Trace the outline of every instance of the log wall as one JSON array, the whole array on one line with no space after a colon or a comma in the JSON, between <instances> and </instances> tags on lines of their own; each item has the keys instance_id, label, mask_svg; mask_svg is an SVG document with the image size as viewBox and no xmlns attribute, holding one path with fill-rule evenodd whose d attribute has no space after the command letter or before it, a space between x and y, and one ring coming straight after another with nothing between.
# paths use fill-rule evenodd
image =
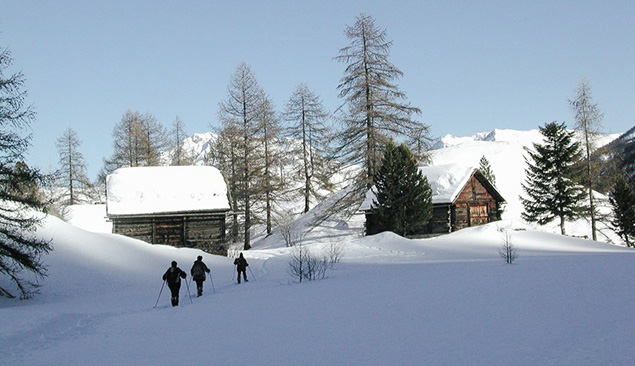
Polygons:
<instances>
[{"instance_id":1,"label":"log wall","mask_svg":"<svg viewBox=\"0 0 635 366\"><path fill-rule=\"evenodd\" d=\"M113 233L120 234L154 244L162 244L180 247L188 247L200 249L215 254L226 255L225 235L226 229L225 214L217 214L185 215L124 217L111 217L113 224Z\"/></svg>"}]
</instances>

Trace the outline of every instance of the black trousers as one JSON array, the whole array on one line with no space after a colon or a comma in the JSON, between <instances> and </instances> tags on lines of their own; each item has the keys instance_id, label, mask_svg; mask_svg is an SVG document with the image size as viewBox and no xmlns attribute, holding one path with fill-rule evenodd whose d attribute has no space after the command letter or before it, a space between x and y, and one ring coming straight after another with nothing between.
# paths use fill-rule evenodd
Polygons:
<instances>
[{"instance_id":1,"label":"black trousers","mask_svg":"<svg viewBox=\"0 0 635 366\"><path fill-rule=\"evenodd\" d=\"M199 296L202 295L203 291L203 285L204 279L197 279L195 280L197 287L197 293Z\"/></svg>"},{"instance_id":2,"label":"black trousers","mask_svg":"<svg viewBox=\"0 0 635 366\"><path fill-rule=\"evenodd\" d=\"M240 283L241 281L241 273L242 273L244 280L247 282L246 270L240 270L238 271L237 282Z\"/></svg>"},{"instance_id":3,"label":"black trousers","mask_svg":"<svg viewBox=\"0 0 635 366\"><path fill-rule=\"evenodd\" d=\"M169 283L168 282L168 286L171 292L171 296L172 306L177 306L179 301L179 295L181 284L182 283L178 282L173 284Z\"/></svg>"}]
</instances>

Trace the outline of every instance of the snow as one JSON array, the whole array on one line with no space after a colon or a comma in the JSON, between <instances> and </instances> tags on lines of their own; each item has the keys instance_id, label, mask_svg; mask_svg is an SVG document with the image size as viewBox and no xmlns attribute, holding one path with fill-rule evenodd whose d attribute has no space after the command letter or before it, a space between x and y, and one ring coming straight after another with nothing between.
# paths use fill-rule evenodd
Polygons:
<instances>
[{"instance_id":1,"label":"snow","mask_svg":"<svg viewBox=\"0 0 635 366\"><path fill-rule=\"evenodd\" d=\"M286 271L291 249L283 247L251 250L244 253L250 264L249 282L236 286L233 259L192 250L152 245L117 235L86 232L50 216L38 235L53 238L55 250L45 258L50 271L39 296L27 301L0 299L0 365L109 365L116 364L157 365L202 363L218 365L252 364L265 365L332 364L363 365L462 365L469 364L514 365L628 365L635 356L635 345L629 340L635 328L631 305L635 302L634 251L612 245L528 230L516 225L510 233L521 255L512 266L499 259L500 231L512 224L503 222L467 229L434 239L410 240L388 233L361 238L361 222L357 216L345 227L320 226L308 235L306 243L316 254L333 241L345 247L344 259L321 281L294 283ZM212 270L215 293L207 280L203 297L188 299L186 286L182 286L180 307L170 308L167 286L158 299L162 283L160 278L173 259L187 272L198 254Z\"/></svg>"},{"instance_id":2,"label":"snow","mask_svg":"<svg viewBox=\"0 0 635 366\"><path fill-rule=\"evenodd\" d=\"M357 215L346 221L327 221L306 234L304 244L318 256L332 244L344 247L344 255L323 280L296 283L286 271L292 251L274 234L243 253L250 264L249 282L236 285L233 259L191 249L149 244L107 232L103 205L86 207L72 207L67 214L68 223L49 215L36 235L51 240L55 250L43 259L49 270L39 295L29 300L0 298L0 365L169 365L173 364L248 365L583 365L632 365L635 354L633 305L635 301L635 250L605 243L558 235L522 222L508 209L505 220L433 238L412 240L388 233L362 237L363 216ZM468 152L447 147L434 153L435 163L448 164L451 155L465 158L465 163L477 162L484 152L492 164L501 193L507 200L517 188L509 182L517 167L503 165L520 147L516 141L466 141ZM187 286L181 287L181 306L171 308L168 288L162 288L161 276L174 259L187 273L190 293L189 269L199 254L211 269L214 288L208 279L203 297L189 299ZM498 254L506 229L520 257L510 266ZM308 224L310 213L296 221L299 231ZM5 277L0 277L0 285L7 286Z\"/></svg>"},{"instance_id":3,"label":"snow","mask_svg":"<svg viewBox=\"0 0 635 366\"><path fill-rule=\"evenodd\" d=\"M459 164L442 164L432 166L423 166L419 167L419 171L426 177L430 186L432 193L432 204L449 203L453 202L466 184L476 168ZM361 211L369 210L376 196L372 189L367 192L364 200L360 207Z\"/></svg>"},{"instance_id":4,"label":"snow","mask_svg":"<svg viewBox=\"0 0 635 366\"><path fill-rule=\"evenodd\" d=\"M210 166L161 166L159 167L145 167L123 168L117 169L107 177L107 210L109 215L124 215L214 210L229 210L225 180L219 170Z\"/></svg>"}]
</instances>

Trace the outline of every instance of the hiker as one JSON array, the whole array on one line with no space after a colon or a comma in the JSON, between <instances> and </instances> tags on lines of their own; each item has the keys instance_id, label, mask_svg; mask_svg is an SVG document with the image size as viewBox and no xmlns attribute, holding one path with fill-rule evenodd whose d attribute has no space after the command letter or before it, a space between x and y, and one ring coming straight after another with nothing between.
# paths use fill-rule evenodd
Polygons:
<instances>
[{"instance_id":1,"label":"hiker","mask_svg":"<svg viewBox=\"0 0 635 366\"><path fill-rule=\"evenodd\" d=\"M190 272L191 272L192 279L196 282L197 288L197 297L202 296L203 292L203 283L206 279L206 273L210 273L210 270L203 261L202 262L203 257L199 255L193 265Z\"/></svg>"},{"instance_id":2,"label":"hiker","mask_svg":"<svg viewBox=\"0 0 635 366\"><path fill-rule=\"evenodd\" d=\"M179 294L181 283L181 278L186 279L186 273L179 268L176 261L172 261L171 266L164 274L162 278L167 282L171 292L171 298L172 306L178 306L179 298Z\"/></svg>"},{"instance_id":3,"label":"hiker","mask_svg":"<svg viewBox=\"0 0 635 366\"><path fill-rule=\"evenodd\" d=\"M245 282L248 282L246 274L246 270L248 265L249 265L245 259L242 252L241 252L238 258L235 259L234 264L235 266L236 264L237 274L238 272L237 281L239 285L241 282L241 271Z\"/></svg>"}]
</instances>

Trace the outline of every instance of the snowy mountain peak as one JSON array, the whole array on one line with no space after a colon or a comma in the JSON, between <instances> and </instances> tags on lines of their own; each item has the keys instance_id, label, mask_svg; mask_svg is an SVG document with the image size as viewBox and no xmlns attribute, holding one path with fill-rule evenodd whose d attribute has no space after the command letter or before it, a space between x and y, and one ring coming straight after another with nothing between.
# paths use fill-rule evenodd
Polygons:
<instances>
[{"instance_id":1,"label":"snowy mountain peak","mask_svg":"<svg viewBox=\"0 0 635 366\"><path fill-rule=\"evenodd\" d=\"M479 132L471 136L462 137L458 137L448 134L440 138L432 147L435 150L460 145L465 143L477 141L498 142L505 142L520 143L534 139L534 135L539 135L539 130L533 130L525 131L509 129L495 129L489 132Z\"/></svg>"}]
</instances>

